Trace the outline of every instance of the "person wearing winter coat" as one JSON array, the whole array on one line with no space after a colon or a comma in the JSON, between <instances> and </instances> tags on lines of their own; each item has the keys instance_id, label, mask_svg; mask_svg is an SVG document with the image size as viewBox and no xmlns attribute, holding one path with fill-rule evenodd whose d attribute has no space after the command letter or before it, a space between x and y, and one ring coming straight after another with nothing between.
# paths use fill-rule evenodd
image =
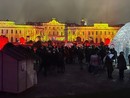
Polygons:
<instances>
[{"instance_id":1,"label":"person wearing winter coat","mask_svg":"<svg viewBox=\"0 0 130 98\"><path fill-rule=\"evenodd\" d=\"M105 58L104 65L106 67L107 71L108 79L113 79L112 74L113 70L114 72L113 63L113 57L112 59L113 55L114 54L109 53L111 52L109 51L106 56Z\"/></svg>"},{"instance_id":2,"label":"person wearing winter coat","mask_svg":"<svg viewBox=\"0 0 130 98\"><path fill-rule=\"evenodd\" d=\"M120 52L120 54L117 59L117 67L119 70L119 79L122 80L124 79L124 70L128 69L127 68L126 65L126 61L124 57L124 52Z\"/></svg>"}]
</instances>

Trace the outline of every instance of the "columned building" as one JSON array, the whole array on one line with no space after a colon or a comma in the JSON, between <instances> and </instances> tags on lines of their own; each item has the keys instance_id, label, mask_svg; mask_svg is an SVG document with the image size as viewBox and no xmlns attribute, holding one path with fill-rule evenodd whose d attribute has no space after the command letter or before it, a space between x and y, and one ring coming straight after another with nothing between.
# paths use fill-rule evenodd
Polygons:
<instances>
[{"instance_id":1,"label":"columned building","mask_svg":"<svg viewBox=\"0 0 130 98\"><path fill-rule=\"evenodd\" d=\"M18 42L21 37L22 37L28 41L30 40L35 41L38 36L38 38L40 37L42 41L46 41L50 40L55 41L76 41L77 37L80 37L82 42L83 41L89 40L87 41L93 40L95 44L96 43L100 43L101 41L105 42L107 38L108 39L111 41L117 32L120 28L120 26L114 27L116 26L110 26L106 23L95 23L94 26L80 25L73 25L73 26L58 22L54 17L51 21L45 23L45 22L40 25L18 25L14 23L16 22L10 21L0 21L0 35L4 35L4 36L8 37L9 41L12 42Z\"/></svg>"},{"instance_id":2,"label":"columned building","mask_svg":"<svg viewBox=\"0 0 130 98\"><path fill-rule=\"evenodd\" d=\"M58 22L54 17L50 22L46 23L43 23L42 27L43 29L44 35L43 40L45 41L50 40L55 41L59 40L57 41L64 41L65 39L65 24Z\"/></svg>"},{"instance_id":3,"label":"columned building","mask_svg":"<svg viewBox=\"0 0 130 98\"><path fill-rule=\"evenodd\" d=\"M36 33L36 29L34 28L32 27L34 26L24 25L16 25L15 22L11 21L0 21L0 35L2 35L8 37L9 42L18 42L21 37L25 38L26 39L28 37L30 37L30 40L34 40L35 38Z\"/></svg>"},{"instance_id":4,"label":"columned building","mask_svg":"<svg viewBox=\"0 0 130 98\"><path fill-rule=\"evenodd\" d=\"M76 38L79 37L81 38L81 41L89 40L93 40L95 44L96 43L100 43L101 41L105 42L106 39L110 39L111 42L112 39L120 28L121 27L111 27L106 23L95 23L94 26L72 26L68 27L68 40L71 41L76 41Z\"/></svg>"}]
</instances>

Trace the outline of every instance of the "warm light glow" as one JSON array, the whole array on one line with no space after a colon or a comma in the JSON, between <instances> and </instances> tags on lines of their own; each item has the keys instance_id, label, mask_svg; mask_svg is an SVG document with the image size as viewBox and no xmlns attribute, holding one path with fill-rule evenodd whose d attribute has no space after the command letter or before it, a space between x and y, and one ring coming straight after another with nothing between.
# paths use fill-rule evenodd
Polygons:
<instances>
[{"instance_id":1,"label":"warm light glow","mask_svg":"<svg viewBox=\"0 0 130 98\"><path fill-rule=\"evenodd\" d=\"M0 50L2 50L2 49L8 42L8 38L4 36L0 36Z\"/></svg>"},{"instance_id":2,"label":"warm light glow","mask_svg":"<svg viewBox=\"0 0 130 98\"><path fill-rule=\"evenodd\" d=\"M105 43L105 45L109 45L110 41L110 39L108 38L106 38Z\"/></svg>"},{"instance_id":3,"label":"warm light glow","mask_svg":"<svg viewBox=\"0 0 130 98\"><path fill-rule=\"evenodd\" d=\"M94 26L68 26L66 27L64 23L62 23L58 22L54 17L52 20L46 23L44 23L40 26L30 25L18 25L14 23L16 22L8 21L0 21L0 35L4 35L7 36L10 42L16 42L22 37L26 40L29 35L29 39L33 41L35 41L38 35L41 39L41 41L55 40L56 41L66 41L64 40L71 41L76 41L76 38L79 37L81 38L81 42L82 41L88 40L91 36L93 39L94 43L100 43L102 40L105 44L105 38L109 38L111 42L112 39L120 28L121 27L111 27L106 23L95 23Z\"/></svg>"},{"instance_id":4,"label":"warm light glow","mask_svg":"<svg viewBox=\"0 0 130 98\"><path fill-rule=\"evenodd\" d=\"M20 44L25 44L26 41L25 40L22 36L20 39Z\"/></svg>"}]
</instances>

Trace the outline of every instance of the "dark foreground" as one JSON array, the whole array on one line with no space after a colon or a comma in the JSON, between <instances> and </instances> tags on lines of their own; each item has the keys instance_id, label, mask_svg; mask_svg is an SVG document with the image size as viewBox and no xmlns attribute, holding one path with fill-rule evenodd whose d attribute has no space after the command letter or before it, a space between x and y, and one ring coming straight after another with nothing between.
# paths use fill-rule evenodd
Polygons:
<instances>
[{"instance_id":1,"label":"dark foreground","mask_svg":"<svg viewBox=\"0 0 130 98\"><path fill-rule=\"evenodd\" d=\"M69 65L66 65L66 69L65 73L58 73L54 70L55 71L49 71L48 76L46 77L42 74L44 73L40 73L38 77L38 84L22 93L18 94L2 93L1 91L0 96L0 98L96 98L94 97L103 98L111 98L115 97L117 98L126 97L130 97L130 70L126 70L125 73L125 77L124 81L122 81L118 80L118 72L117 68L113 73L113 78L115 78L111 80L107 79L107 76L105 71L101 71L97 74L96 75L89 73L88 73L86 65L84 63L84 69L82 70L80 70L80 68L78 64L73 64Z\"/></svg>"}]
</instances>

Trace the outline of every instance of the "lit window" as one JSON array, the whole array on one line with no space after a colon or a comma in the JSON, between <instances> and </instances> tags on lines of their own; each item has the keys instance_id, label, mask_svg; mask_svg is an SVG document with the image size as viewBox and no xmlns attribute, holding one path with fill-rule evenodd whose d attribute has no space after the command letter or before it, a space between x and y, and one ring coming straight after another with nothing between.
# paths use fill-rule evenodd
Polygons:
<instances>
[{"instance_id":1,"label":"lit window","mask_svg":"<svg viewBox=\"0 0 130 98\"><path fill-rule=\"evenodd\" d=\"M13 42L13 37L11 37L11 42Z\"/></svg>"},{"instance_id":2,"label":"lit window","mask_svg":"<svg viewBox=\"0 0 130 98\"><path fill-rule=\"evenodd\" d=\"M3 28L1 31L2 35L3 33Z\"/></svg>"},{"instance_id":3,"label":"lit window","mask_svg":"<svg viewBox=\"0 0 130 98\"><path fill-rule=\"evenodd\" d=\"M21 35L21 30L19 32Z\"/></svg>"},{"instance_id":4,"label":"lit window","mask_svg":"<svg viewBox=\"0 0 130 98\"><path fill-rule=\"evenodd\" d=\"M100 31L100 35L102 35L102 31Z\"/></svg>"},{"instance_id":5,"label":"lit window","mask_svg":"<svg viewBox=\"0 0 130 98\"><path fill-rule=\"evenodd\" d=\"M92 35L94 35L94 32L92 32Z\"/></svg>"},{"instance_id":6,"label":"lit window","mask_svg":"<svg viewBox=\"0 0 130 98\"><path fill-rule=\"evenodd\" d=\"M11 30L11 33L13 33L13 30Z\"/></svg>"},{"instance_id":7,"label":"lit window","mask_svg":"<svg viewBox=\"0 0 130 98\"><path fill-rule=\"evenodd\" d=\"M8 30L6 30L7 35L8 34Z\"/></svg>"},{"instance_id":8,"label":"lit window","mask_svg":"<svg viewBox=\"0 0 130 98\"><path fill-rule=\"evenodd\" d=\"M104 33L106 36L106 31Z\"/></svg>"},{"instance_id":9,"label":"lit window","mask_svg":"<svg viewBox=\"0 0 130 98\"><path fill-rule=\"evenodd\" d=\"M96 35L98 35L98 31L96 31Z\"/></svg>"}]
</instances>

